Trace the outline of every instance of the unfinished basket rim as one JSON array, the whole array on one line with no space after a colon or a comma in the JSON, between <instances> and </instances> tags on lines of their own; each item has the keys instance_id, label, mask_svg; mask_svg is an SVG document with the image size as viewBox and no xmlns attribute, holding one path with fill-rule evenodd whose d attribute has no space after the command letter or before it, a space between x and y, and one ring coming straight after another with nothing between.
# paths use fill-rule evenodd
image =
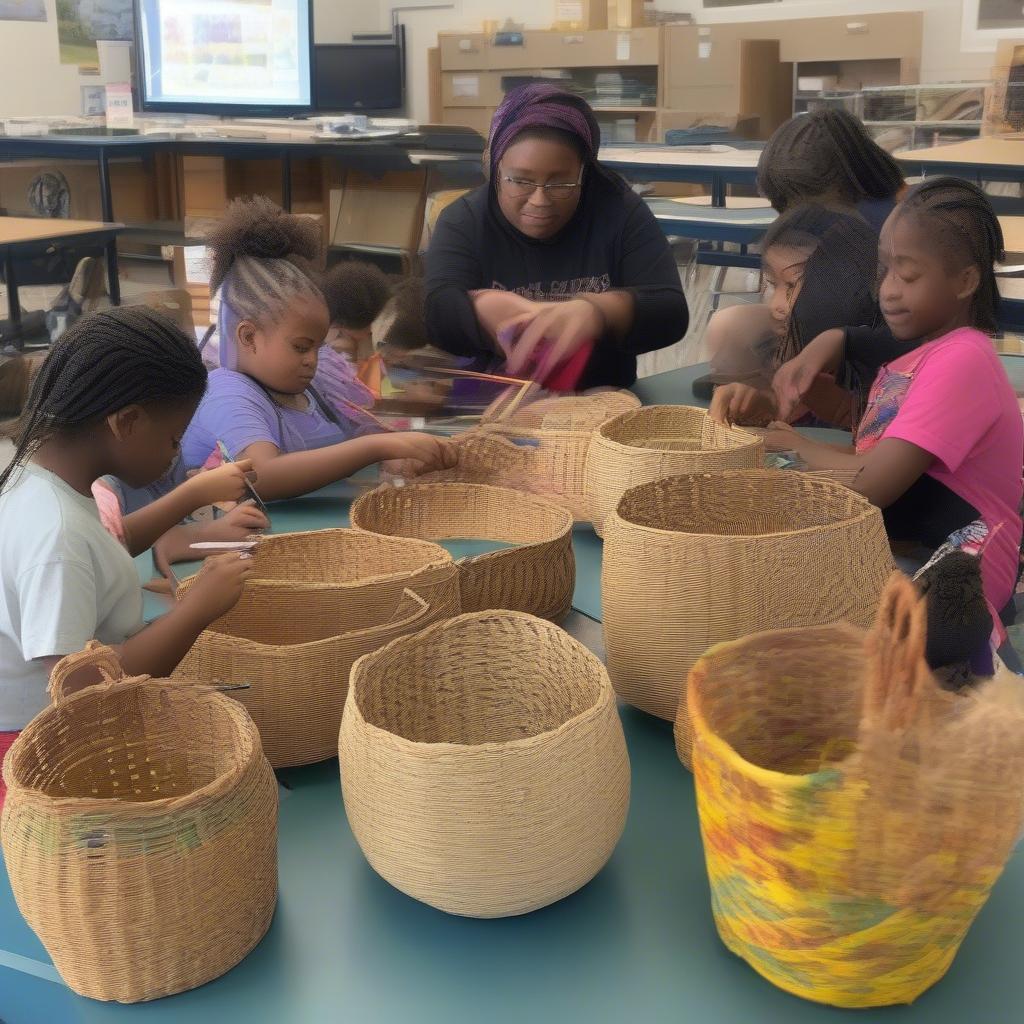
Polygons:
<instances>
[{"instance_id":1,"label":"unfinished basket rim","mask_svg":"<svg viewBox=\"0 0 1024 1024\"><path fill-rule=\"evenodd\" d=\"M874 515L881 515L880 510L865 497L836 481L792 470L749 469L745 470L729 470L716 473L688 473L676 474L638 485L624 492L609 518L627 529L660 536L697 537L715 537L725 539L767 540L848 528ZM623 506L642 491L686 479L702 479L719 483L741 478L746 479L759 478L771 483L784 481L783 486L819 491L821 495L842 500L858 508L851 513L824 523L782 530L772 530L758 533L744 532L709 532L649 526L624 516L621 511Z\"/></svg>"},{"instance_id":2,"label":"unfinished basket rim","mask_svg":"<svg viewBox=\"0 0 1024 1024\"><path fill-rule=\"evenodd\" d=\"M579 395L549 395L522 406L506 420L493 418L482 420L481 427L509 428L554 434L589 434L606 419L619 415L617 411L608 411L601 406L620 407L619 411L625 411L627 407L635 409L641 405L640 399L628 389L614 388L608 390ZM580 425L566 426L544 425L543 420L546 416L557 415L563 405L567 411L575 409L580 412L583 421ZM537 408L544 407L539 424L537 420ZM589 417L585 416L587 409L593 409Z\"/></svg>"},{"instance_id":3,"label":"unfinished basket rim","mask_svg":"<svg viewBox=\"0 0 1024 1024\"><path fill-rule=\"evenodd\" d=\"M756 647L766 635L777 638L819 636L824 642L829 638L863 647L868 631L845 622L836 622L812 626L803 626L765 630L712 645L695 663L685 684L687 707L696 749L698 732L700 743L714 750L719 760L725 757L743 770L755 782L775 788L795 789L803 787L808 781L836 771L837 765L825 765L815 772L805 773L791 773L759 765L740 754L733 744L711 729L705 717L701 699L698 695L697 681L708 658L728 652L734 654L742 653L743 648Z\"/></svg>"},{"instance_id":4,"label":"unfinished basket rim","mask_svg":"<svg viewBox=\"0 0 1024 1024\"><path fill-rule=\"evenodd\" d=\"M363 656L353 665L344 715L353 716L360 726L375 734L388 737L388 742L400 744L408 749L433 752L447 751L468 756L498 750L526 749L575 728L604 712L609 704L614 706L614 692L605 666L592 652L564 630L550 621L524 612L500 610L490 610L481 612L470 612L432 624L418 633L397 638L375 652ZM363 677L375 664L410 646L425 644L436 635L447 632L459 632L471 625L483 625L496 619L528 622L554 637L561 643L576 646L597 662L596 692L593 702L555 727L515 739L474 743L415 740L367 720L359 703L359 688Z\"/></svg>"},{"instance_id":5,"label":"unfinished basket rim","mask_svg":"<svg viewBox=\"0 0 1024 1024\"><path fill-rule=\"evenodd\" d=\"M253 757L262 755L262 748L255 725L243 705L216 691L213 687L150 677L136 677L88 686L45 708L20 733L3 760L3 777L10 797L14 793L37 808L77 809L84 814L107 814L112 805L132 809L133 815L158 817L181 805L214 797L228 791L244 776ZM202 785L176 795L141 801L119 797L103 797L88 795L54 795L20 778L19 761L32 755L30 745L35 733L51 720L66 713L82 702L99 703L120 693L139 688L149 688L162 691L169 699L203 706L204 712L221 713L235 731L239 754L231 766Z\"/></svg>"},{"instance_id":6,"label":"unfinished basket rim","mask_svg":"<svg viewBox=\"0 0 1024 1024\"><path fill-rule=\"evenodd\" d=\"M672 453L673 449L652 445L645 448L615 436L615 432L634 420L647 420L674 415L692 418L697 428L693 436L696 441L702 440L699 427L709 415L706 409L694 406L665 404L638 407L616 415L595 428L595 439L599 439L606 447L626 453L638 450ZM761 438L740 427L731 425L727 426L719 424L718 429L739 441L729 449L737 450L762 444ZM719 449L706 449L713 452Z\"/></svg>"}]
</instances>

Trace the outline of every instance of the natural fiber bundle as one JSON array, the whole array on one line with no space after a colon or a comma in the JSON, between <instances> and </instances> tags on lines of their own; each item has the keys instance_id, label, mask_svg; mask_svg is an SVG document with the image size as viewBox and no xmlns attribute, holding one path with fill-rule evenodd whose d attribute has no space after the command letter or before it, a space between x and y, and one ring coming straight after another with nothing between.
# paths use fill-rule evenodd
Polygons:
<instances>
[{"instance_id":1,"label":"natural fiber bundle","mask_svg":"<svg viewBox=\"0 0 1024 1024\"><path fill-rule=\"evenodd\" d=\"M893 563L880 511L859 495L835 483L794 472L751 470L671 477L634 488L624 494L616 512L606 519L603 570L603 621L609 671L617 692L625 701L660 717L677 720L685 762L689 728L684 687L687 672L709 646L769 628L847 621L866 626L871 621Z\"/></svg>"},{"instance_id":2,"label":"natural fiber bundle","mask_svg":"<svg viewBox=\"0 0 1024 1024\"><path fill-rule=\"evenodd\" d=\"M354 668L339 743L342 789L349 824L370 864L392 885L411 896L446 912L475 917L497 917L526 913L563 898L587 883L608 860L623 830L629 799L629 761L612 690L602 663L574 639L550 623L520 613L486 612L461 616L399 640L360 660Z\"/></svg>"},{"instance_id":3,"label":"natural fiber bundle","mask_svg":"<svg viewBox=\"0 0 1024 1024\"><path fill-rule=\"evenodd\" d=\"M844 1007L866 1007L910 1002L943 976L1020 835L1024 805L1024 699L1019 677L1006 676L963 696L940 690L924 659L925 610L911 582L896 576L886 593L872 634L844 625L767 632L715 647L697 662L689 678L695 784L716 925L725 944L771 982L800 997Z\"/></svg>"},{"instance_id":4,"label":"natural fiber bundle","mask_svg":"<svg viewBox=\"0 0 1024 1024\"><path fill-rule=\"evenodd\" d=\"M557 621L569 612L575 584L575 563L572 545L572 518L565 510L538 497L503 488L463 483L429 483L377 488L359 497L350 509L351 522L357 529L379 534L432 539L481 539L512 544L516 546L458 560L462 607L465 612L498 609L523 611Z\"/></svg>"},{"instance_id":5,"label":"natural fiber bundle","mask_svg":"<svg viewBox=\"0 0 1024 1024\"><path fill-rule=\"evenodd\" d=\"M525 450L528 472L509 481L495 479L487 482L516 486L544 496L567 508L578 521L588 521L589 511L585 480L587 455L593 430L611 417L640 406L640 400L629 391L608 391L585 395L543 399L523 407L503 420L484 422L478 430L486 436L503 439L521 446Z\"/></svg>"},{"instance_id":6,"label":"natural fiber bundle","mask_svg":"<svg viewBox=\"0 0 1024 1024\"><path fill-rule=\"evenodd\" d=\"M455 563L449 577L416 591L407 590L395 601L352 587L331 591L324 597L297 603L290 589L249 583L236 606L202 633L172 677L207 682L246 683L248 688L230 693L246 707L259 730L264 751L274 768L314 763L336 756L338 732L347 694L349 676L354 662L398 637L415 632L433 622L461 613Z\"/></svg>"},{"instance_id":7,"label":"natural fiber bundle","mask_svg":"<svg viewBox=\"0 0 1024 1024\"><path fill-rule=\"evenodd\" d=\"M28 723L3 762L7 794L0 826L4 856L17 905L73 991L96 999L139 1002L194 988L232 969L258 943L271 923L277 892L277 786L251 719L240 704L211 689L145 677L124 680L114 652L93 643L85 652L63 660L54 670L50 688L56 702ZM103 680L65 698L66 681Z\"/></svg>"},{"instance_id":8,"label":"natural fiber bundle","mask_svg":"<svg viewBox=\"0 0 1024 1024\"><path fill-rule=\"evenodd\" d=\"M596 532L601 536L604 519L614 511L622 495L630 488L665 477L688 473L762 468L764 458L764 444L762 439L738 428L724 426L711 419L705 410L691 407L663 405L632 410L607 421L595 430L590 445L586 470L586 487L590 502L590 517Z\"/></svg>"}]
</instances>

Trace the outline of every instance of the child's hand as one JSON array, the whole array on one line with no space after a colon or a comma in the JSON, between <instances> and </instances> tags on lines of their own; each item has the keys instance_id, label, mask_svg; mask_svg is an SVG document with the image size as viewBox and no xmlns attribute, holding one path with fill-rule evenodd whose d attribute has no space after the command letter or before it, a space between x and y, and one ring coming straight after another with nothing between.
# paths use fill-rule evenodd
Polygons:
<instances>
[{"instance_id":1,"label":"child's hand","mask_svg":"<svg viewBox=\"0 0 1024 1024\"><path fill-rule=\"evenodd\" d=\"M457 453L451 442L447 439L424 433L393 433L379 435L383 453L381 461L386 472L398 477L411 477L434 471L452 468L457 464Z\"/></svg>"},{"instance_id":2,"label":"child's hand","mask_svg":"<svg viewBox=\"0 0 1024 1024\"><path fill-rule=\"evenodd\" d=\"M183 596L181 603L208 625L231 609L240 598L245 582L252 575L254 562L249 554L233 552L207 559L195 582Z\"/></svg>"},{"instance_id":3,"label":"child's hand","mask_svg":"<svg viewBox=\"0 0 1024 1024\"><path fill-rule=\"evenodd\" d=\"M774 394L757 389L747 384L734 382L716 387L709 410L711 418L727 426L734 424L764 426L777 417L778 411Z\"/></svg>"},{"instance_id":4,"label":"child's hand","mask_svg":"<svg viewBox=\"0 0 1024 1024\"><path fill-rule=\"evenodd\" d=\"M770 452L800 452L802 437L790 424L779 421L775 421L770 423L764 437L766 450Z\"/></svg>"},{"instance_id":5,"label":"child's hand","mask_svg":"<svg viewBox=\"0 0 1024 1024\"><path fill-rule=\"evenodd\" d=\"M198 473L181 486L189 488L190 500L194 501L193 508L197 509L209 505L240 500L247 495L246 479L253 484L258 477L252 468L252 461L247 459L231 463L226 463L216 468Z\"/></svg>"},{"instance_id":6,"label":"child's hand","mask_svg":"<svg viewBox=\"0 0 1024 1024\"><path fill-rule=\"evenodd\" d=\"M269 519L250 499L237 505L223 517L202 525L200 530L203 541L244 541L252 534L262 532L270 527Z\"/></svg>"},{"instance_id":7,"label":"child's hand","mask_svg":"<svg viewBox=\"0 0 1024 1024\"><path fill-rule=\"evenodd\" d=\"M817 336L795 357L782 365L774 374L772 385L777 401L779 418L785 420L789 419L808 393L820 374L835 371L842 357L845 344L845 332L841 330L828 330Z\"/></svg>"}]
</instances>

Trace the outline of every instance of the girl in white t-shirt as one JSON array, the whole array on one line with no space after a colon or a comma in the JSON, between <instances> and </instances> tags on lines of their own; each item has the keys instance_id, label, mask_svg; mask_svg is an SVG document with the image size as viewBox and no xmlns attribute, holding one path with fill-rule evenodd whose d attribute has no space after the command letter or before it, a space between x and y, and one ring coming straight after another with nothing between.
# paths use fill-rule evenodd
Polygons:
<instances>
[{"instance_id":1,"label":"girl in white t-shirt","mask_svg":"<svg viewBox=\"0 0 1024 1024\"><path fill-rule=\"evenodd\" d=\"M169 613L143 629L141 588L132 556L146 550L158 537L199 506L244 497L247 464L237 462L199 476L125 520L127 548L105 531L91 489L94 481L110 473L140 488L164 474L177 453L180 440L205 390L207 376L194 342L154 311L137 307L112 309L81 318L52 348L34 384L11 466L0 473L0 748L47 704L46 683L53 663L96 639L117 649L126 673L168 676L204 628L236 603L252 563L234 554L208 560L198 582Z\"/></svg>"}]
</instances>

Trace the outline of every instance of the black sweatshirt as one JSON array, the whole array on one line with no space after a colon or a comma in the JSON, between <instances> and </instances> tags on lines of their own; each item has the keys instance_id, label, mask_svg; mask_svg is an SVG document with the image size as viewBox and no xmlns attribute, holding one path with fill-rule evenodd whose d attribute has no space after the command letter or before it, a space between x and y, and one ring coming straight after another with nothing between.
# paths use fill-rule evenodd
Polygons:
<instances>
[{"instance_id":1,"label":"black sweatshirt","mask_svg":"<svg viewBox=\"0 0 1024 1024\"><path fill-rule=\"evenodd\" d=\"M484 289L509 290L535 301L570 299L579 292L598 293L614 289L628 290L634 297L635 311L632 327L624 338L600 338L579 385L580 389L604 385L627 387L636 380L636 355L669 346L682 338L688 326L688 311L677 268L664 235L644 201L625 186L595 173L588 176L579 205L571 221L552 239L539 241L522 234L506 220L489 185L485 184L450 205L439 218L426 258L426 326L433 345L457 355L482 357L482 362L496 363L494 343L478 323L468 291Z\"/></svg>"}]
</instances>

